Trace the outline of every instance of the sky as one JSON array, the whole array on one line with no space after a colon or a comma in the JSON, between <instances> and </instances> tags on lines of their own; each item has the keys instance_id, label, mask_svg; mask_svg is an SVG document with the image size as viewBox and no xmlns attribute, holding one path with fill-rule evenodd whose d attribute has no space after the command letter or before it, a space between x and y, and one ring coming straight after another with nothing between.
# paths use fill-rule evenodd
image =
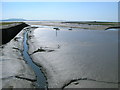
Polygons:
<instances>
[{"instance_id":1,"label":"sky","mask_svg":"<svg viewBox=\"0 0 120 90\"><path fill-rule=\"evenodd\" d=\"M2 19L17 18L21 18L29 20L65 20L70 21L68 20L75 21L118 21L118 3L116 2L2 2Z\"/></svg>"}]
</instances>

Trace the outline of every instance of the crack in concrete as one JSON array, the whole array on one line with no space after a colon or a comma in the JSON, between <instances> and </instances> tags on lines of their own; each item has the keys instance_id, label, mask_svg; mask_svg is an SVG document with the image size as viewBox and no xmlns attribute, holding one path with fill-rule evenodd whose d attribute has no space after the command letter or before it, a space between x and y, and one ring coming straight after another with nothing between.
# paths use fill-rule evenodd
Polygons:
<instances>
[{"instance_id":1,"label":"crack in concrete","mask_svg":"<svg viewBox=\"0 0 120 90\"><path fill-rule=\"evenodd\" d=\"M95 81L96 82L108 83L115 84L120 84L120 82L115 82L103 81L93 79L87 78L77 78L79 79L74 79L67 82L69 83L64 84L62 88L63 89L69 85L74 82L76 82L80 80ZM79 84L78 82L76 85Z\"/></svg>"}]
</instances>

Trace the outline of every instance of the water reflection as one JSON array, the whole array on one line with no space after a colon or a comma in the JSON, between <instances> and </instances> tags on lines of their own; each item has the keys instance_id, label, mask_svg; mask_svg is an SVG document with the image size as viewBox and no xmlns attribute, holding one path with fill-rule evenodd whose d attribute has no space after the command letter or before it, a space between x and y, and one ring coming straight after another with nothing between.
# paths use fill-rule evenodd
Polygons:
<instances>
[{"instance_id":1,"label":"water reflection","mask_svg":"<svg viewBox=\"0 0 120 90\"><path fill-rule=\"evenodd\" d=\"M61 27L59 31L57 30L53 30L53 28L45 28L41 29L41 28L36 29L34 33L36 42L38 42L34 44L39 47L50 47L51 50L55 50L54 52L48 53L46 52L42 54L42 55L46 61L50 63L55 69L57 73L63 73L59 75L62 75L61 78L64 79L76 77L87 77L92 78L96 80L100 80L112 82L117 82L118 77L117 79L118 72L117 74L118 62L118 33L117 31L113 31L107 30L109 31L99 30L83 30L79 29L79 30L74 28L72 31L68 30L70 28L65 28ZM64 76L66 77L68 78L64 78ZM57 80L59 77L55 79ZM58 35L59 32L59 37Z\"/></svg>"},{"instance_id":2,"label":"water reflection","mask_svg":"<svg viewBox=\"0 0 120 90\"><path fill-rule=\"evenodd\" d=\"M56 38L57 36L57 29L56 31Z\"/></svg>"},{"instance_id":3,"label":"water reflection","mask_svg":"<svg viewBox=\"0 0 120 90\"><path fill-rule=\"evenodd\" d=\"M106 29L108 30L115 31L119 31L120 29Z\"/></svg>"}]
</instances>

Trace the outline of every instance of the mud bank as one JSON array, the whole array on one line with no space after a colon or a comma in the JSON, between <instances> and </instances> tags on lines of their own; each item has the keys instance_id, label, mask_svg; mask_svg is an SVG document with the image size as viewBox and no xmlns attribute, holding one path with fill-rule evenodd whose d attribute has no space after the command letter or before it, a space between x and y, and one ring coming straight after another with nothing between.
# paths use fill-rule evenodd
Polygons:
<instances>
[{"instance_id":1,"label":"mud bank","mask_svg":"<svg viewBox=\"0 0 120 90\"><path fill-rule=\"evenodd\" d=\"M118 27L109 27L104 30L115 29L119 29L120 31L120 26Z\"/></svg>"},{"instance_id":2,"label":"mud bank","mask_svg":"<svg viewBox=\"0 0 120 90\"><path fill-rule=\"evenodd\" d=\"M24 60L22 53L23 49L23 40L24 30L23 30L18 34L8 43L4 45L0 46L0 68L1 66L0 73L1 71L0 78L0 82L2 82L2 84L0 84L0 89L3 88L11 88L9 89L16 88L35 88L35 85L34 84L36 80L36 76L34 72L30 66L28 66L28 65Z\"/></svg>"},{"instance_id":3,"label":"mud bank","mask_svg":"<svg viewBox=\"0 0 120 90\"><path fill-rule=\"evenodd\" d=\"M1 29L0 27L0 29L2 32L2 44L6 44L7 43L17 35L24 27L29 26L25 23L14 23L16 24L12 23L14 24L3 25Z\"/></svg>"}]
</instances>

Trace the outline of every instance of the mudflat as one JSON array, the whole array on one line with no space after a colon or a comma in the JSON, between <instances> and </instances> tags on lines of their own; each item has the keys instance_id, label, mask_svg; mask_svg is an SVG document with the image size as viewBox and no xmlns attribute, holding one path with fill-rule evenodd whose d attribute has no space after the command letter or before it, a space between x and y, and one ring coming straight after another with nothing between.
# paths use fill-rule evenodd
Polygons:
<instances>
[{"instance_id":1,"label":"mudflat","mask_svg":"<svg viewBox=\"0 0 120 90\"><path fill-rule=\"evenodd\" d=\"M37 25L39 28L36 29L27 34L31 38L28 40L29 48L29 54L30 54L33 61L35 63L39 66L42 66L46 76L47 76L48 86L50 88L94 88L117 88L118 86L118 35L118 30L94 30L75 28L71 30L68 29L71 27L56 27L60 29L59 30L55 30L56 26L49 26Z\"/></svg>"}]
</instances>

